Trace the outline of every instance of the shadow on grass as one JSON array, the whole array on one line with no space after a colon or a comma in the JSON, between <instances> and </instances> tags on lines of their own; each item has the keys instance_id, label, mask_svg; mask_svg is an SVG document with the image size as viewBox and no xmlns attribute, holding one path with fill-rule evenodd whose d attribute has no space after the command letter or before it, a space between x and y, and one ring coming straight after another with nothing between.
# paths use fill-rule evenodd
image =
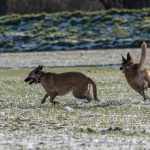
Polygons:
<instances>
[{"instance_id":1,"label":"shadow on grass","mask_svg":"<svg viewBox=\"0 0 150 150\"><path fill-rule=\"evenodd\" d=\"M119 101L111 101L103 102L99 101L101 102L95 102L89 103L83 102L79 104L78 104L74 102L70 103L64 102L65 103L55 104L55 105L48 102L44 104L40 104L39 102L39 104L31 105L16 105L14 106L20 109L41 109L39 108L44 109L52 109L50 108L57 109L62 109L67 106L68 107L75 109L81 109L85 110L83 109L96 108L103 108L116 107L125 105L129 106L130 105L125 102ZM131 104L132 106L132 104L135 105L140 105L149 107L149 105L150 103L142 103L139 101ZM0 109L3 109L12 107L15 105L9 106L9 107L5 105L6 106L1 107Z\"/></svg>"},{"instance_id":2,"label":"shadow on grass","mask_svg":"<svg viewBox=\"0 0 150 150\"><path fill-rule=\"evenodd\" d=\"M56 109L58 108L59 109L66 106L70 107L74 109L81 109L96 108L104 108L114 106L119 106L124 105L124 103L116 101L110 101L106 102L101 102L89 103L83 102L79 104L75 103L76 102L69 103L65 102L67 103L54 104L56 105L50 103L40 104L41 103L32 105L29 104L23 105L24 104L20 105L21 104L17 105L16 104L2 105L0 107L0 109L5 109L9 108L16 107L20 109L34 109L43 108L41 109L48 108L56 108Z\"/></svg>"},{"instance_id":3,"label":"shadow on grass","mask_svg":"<svg viewBox=\"0 0 150 150\"><path fill-rule=\"evenodd\" d=\"M107 102L95 102L94 104L92 103L85 103L83 102L82 104L70 103L65 104L64 106L66 106L70 107L74 109L82 109L97 108L102 108L113 107L117 107L125 104L125 103L117 101L109 101Z\"/></svg>"},{"instance_id":4,"label":"shadow on grass","mask_svg":"<svg viewBox=\"0 0 150 150\"><path fill-rule=\"evenodd\" d=\"M17 107L21 109L35 109L44 108L42 109L49 108L59 108L63 106L60 104L55 104L55 105L51 103L40 104L39 102L39 104L31 105L18 105Z\"/></svg>"}]
</instances>

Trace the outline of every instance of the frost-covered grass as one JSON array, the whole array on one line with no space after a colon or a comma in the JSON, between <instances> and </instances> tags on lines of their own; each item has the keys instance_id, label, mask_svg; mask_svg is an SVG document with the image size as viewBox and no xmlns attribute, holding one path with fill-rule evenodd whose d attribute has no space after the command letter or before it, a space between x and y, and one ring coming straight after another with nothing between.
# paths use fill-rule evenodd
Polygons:
<instances>
[{"instance_id":1,"label":"frost-covered grass","mask_svg":"<svg viewBox=\"0 0 150 150\"><path fill-rule=\"evenodd\" d=\"M141 53L141 51L140 44L138 49L113 49L97 50L93 50L89 51L85 50L77 51L61 51L43 52L23 53L0 53L0 67L1 69L12 68L31 68L35 67L39 65L43 65L48 68L65 67L65 66L70 67L94 66L105 67L112 67L119 68L119 67L121 63L121 55L124 55L125 58L127 54L129 51L135 60L135 61L139 62ZM146 65L150 65L150 48L149 50L148 48Z\"/></svg>"},{"instance_id":2,"label":"frost-covered grass","mask_svg":"<svg viewBox=\"0 0 150 150\"><path fill-rule=\"evenodd\" d=\"M55 72L76 71L80 71L91 77L96 82L98 90L98 96L101 101L88 104L82 100L78 100L73 97L71 93L61 97L56 98L60 103L60 105L54 106L47 101L44 105L39 104L45 93L45 92L40 85L36 85L30 86L23 81L31 69L32 68L6 69L1 69L0 72L0 134L0 149L56 149L74 149L72 150L82 149L149 149L150 145L150 103L142 103L142 97L131 89L128 85L123 75L119 70L118 67L113 68L105 67L76 67L72 68L68 67L59 67L57 68L43 68L47 71ZM5 54L11 60L20 56L20 60L24 60L26 54L14 54L9 56ZM34 61L35 57L40 55L40 53L30 53ZM47 55L43 53L41 58L47 60ZM107 59L106 55L99 56L100 60L102 56ZM69 54L66 52L66 61ZM26 61L21 64L25 66ZM116 57L119 57L115 51ZM117 58L116 60L117 64L119 61ZM60 57L57 61L61 61ZM75 58L76 55L71 55ZM72 108L71 110L67 108Z\"/></svg>"},{"instance_id":3,"label":"frost-covered grass","mask_svg":"<svg viewBox=\"0 0 150 150\"><path fill-rule=\"evenodd\" d=\"M150 121L149 117L150 113L149 104L142 104L139 102L143 99L130 89L119 71L115 69L97 68L94 67L90 68L74 68L75 71L81 71L95 80L97 84L99 97L101 102L97 103L93 102L91 104L87 104L80 100L75 99L71 94L61 97L56 98L61 104L58 106L54 106L48 103L41 105L40 102L45 93L40 85L30 86L24 83L24 79L30 70L0 70L0 80L1 86L0 97L0 118L1 116L0 127L1 141L0 148L3 149L30 149L40 148L43 149L62 149L63 146L66 149L88 149L92 148L96 149L103 148L138 148L149 148ZM67 68L62 69L58 68L56 69L45 69L47 70L55 72L71 71L73 69ZM73 110L69 112L64 110L66 106L72 108Z\"/></svg>"}]
</instances>

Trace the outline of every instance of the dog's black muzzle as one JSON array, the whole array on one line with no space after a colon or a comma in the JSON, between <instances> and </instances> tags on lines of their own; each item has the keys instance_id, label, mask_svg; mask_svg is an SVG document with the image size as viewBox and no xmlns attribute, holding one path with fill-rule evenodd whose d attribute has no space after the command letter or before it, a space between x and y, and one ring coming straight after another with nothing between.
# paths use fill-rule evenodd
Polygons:
<instances>
[{"instance_id":1,"label":"dog's black muzzle","mask_svg":"<svg viewBox=\"0 0 150 150\"><path fill-rule=\"evenodd\" d=\"M35 78L31 77L28 76L24 81L29 83L30 85L34 83L37 83Z\"/></svg>"},{"instance_id":2,"label":"dog's black muzzle","mask_svg":"<svg viewBox=\"0 0 150 150\"><path fill-rule=\"evenodd\" d=\"M123 70L122 66L121 65L120 70Z\"/></svg>"}]
</instances>

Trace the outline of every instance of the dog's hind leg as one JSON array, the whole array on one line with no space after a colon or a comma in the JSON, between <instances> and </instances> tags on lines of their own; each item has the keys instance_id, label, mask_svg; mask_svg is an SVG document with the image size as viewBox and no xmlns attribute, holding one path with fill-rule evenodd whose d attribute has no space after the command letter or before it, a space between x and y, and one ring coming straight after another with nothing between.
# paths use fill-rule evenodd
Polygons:
<instances>
[{"instance_id":1,"label":"dog's hind leg","mask_svg":"<svg viewBox=\"0 0 150 150\"><path fill-rule=\"evenodd\" d=\"M92 100L92 98L85 96L78 95L74 95L75 97L79 99L83 99L87 100L87 101L89 104Z\"/></svg>"},{"instance_id":2,"label":"dog's hind leg","mask_svg":"<svg viewBox=\"0 0 150 150\"><path fill-rule=\"evenodd\" d=\"M41 102L41 104L44 104L46 100L46 98L50 95L46 94Z\"/></svg>"},{"instance_id":3,"label":"dog's hind leg","mask_svg":"<svg viewBox=\"0 0 150 150\"><path fill-rule=\"evenodd\" d=\"M74 86L73 93L74 97L78 98L79 99L85 99L89 102L88 103L92 101L92 97L89 90L88 89L88 83L83 84L81 85L83 86L79 85L75 87Z\"/></svg>"},{"instance_id":4,"label":"dog's hind leg","mask_svg":"<svg viewBox=\"0 0 150 150\"><path fill-rule=\"evenodd\" d=\"M84 98L85 96L84 100L85 98L88 102L89 103L93 100L92 96L89 90L87 90L84 95L85 95Z\"/></svg>"}]
</instances>

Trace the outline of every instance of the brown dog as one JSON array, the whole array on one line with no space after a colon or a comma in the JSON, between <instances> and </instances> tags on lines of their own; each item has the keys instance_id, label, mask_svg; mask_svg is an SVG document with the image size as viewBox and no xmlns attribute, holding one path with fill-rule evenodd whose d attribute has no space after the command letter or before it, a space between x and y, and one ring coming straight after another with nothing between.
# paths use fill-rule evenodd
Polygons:
<instances>
[{"instance_id":1,"label":"brown dog","mask_svg":"<svg viewBox=\"0 0 150 150\"><path fill-rule=\"evenodd\" d=\"M28 77L25 80L25 82L27 82L30 84L37 83L41 83L47 94L46 94L41 103L41 104L45 103L47 97L50 96L50 102L52 103L56 103L56 101L54 101L54 99L57 95L62 96L60 95L64 95L71 91L72 91L74 96L79 99L85 99L89 102L91 102L92 98L91 93L90 95L91 86L92 84L93 90L93 96L96 101L98 101L97 94L97 90L96 85L93 80L89 78L83 74L79 72L67 72L59 74L47 72L42 71L43 66L39 66L30 72Z\"/></svg>"},{"instance_id":2,"label":"brown dog","mask_svg":"<svg viewBox=\"0 0 150 150\"><path fill-rule=\"evenodd\" d=\"M148 89L150 86L150 69L145 68L144 65L146 58L146 56L147 46L145 42L143 42L141 48L142 46L142 49L141 58L139 63L135 63L132 58L129 52L127 55L127 59L125 59L122 55L122 67L121 65L120 70L123 70L123 74L124 73L127 80L130 86L137 92L141 95L143 96L144 100L144 101L149 100L150 100L150 98L147 96L146 96L144 91Z\"/></svg>"}]
</instances>

